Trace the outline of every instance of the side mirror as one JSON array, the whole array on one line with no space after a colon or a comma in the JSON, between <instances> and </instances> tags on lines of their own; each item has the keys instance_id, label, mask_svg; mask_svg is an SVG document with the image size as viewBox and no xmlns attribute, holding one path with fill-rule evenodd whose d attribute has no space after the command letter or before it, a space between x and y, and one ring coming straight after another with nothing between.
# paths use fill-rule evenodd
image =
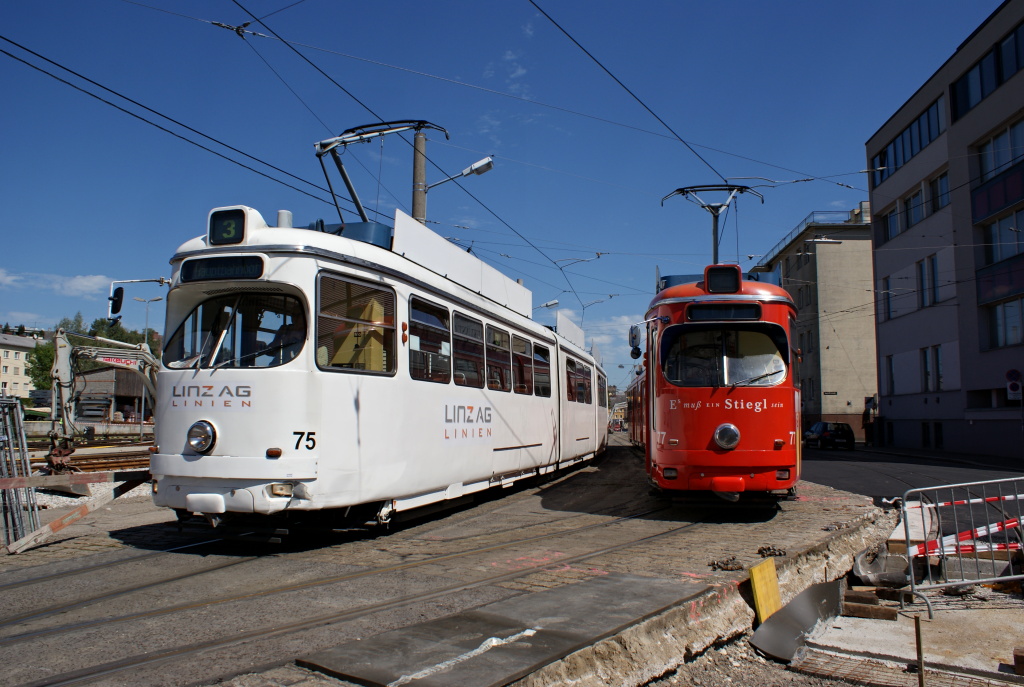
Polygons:
<instances>
[{"instance_id":1,"label":"side mirror","mask_svg":"<svg viewBox=\"0 0 1024 687\"><path fill-rule=\"evenodd\" d=\"M640 358L642 355L641 349L638 347L633 347L630 352L631 358L635 360Z\"/></svg>"},{"instance_id":2,"label":"side mirror","mask_svg":"<svg viewBox=\"0 0 1024 687\"><path fill-rule=\"evenodd\" d=\"M109 319L120 312L122 305L124 294L124 287L118 287L114 289L113 294L109 298L110 303L109 308Z\"/></svg>"},{"instance_id":3,"label":"side mirror","mask_svg":"<svg viewBox=\"0 0 1024 687\"><path fill-rule=\"evenodd\" d=\"M628 339L628 344L631 348L636 349L640 346L641 340L641 331L639 325L633 325L629 328ZM639 356L633 355L634 359Z\"/></svg>"}]
</instances>

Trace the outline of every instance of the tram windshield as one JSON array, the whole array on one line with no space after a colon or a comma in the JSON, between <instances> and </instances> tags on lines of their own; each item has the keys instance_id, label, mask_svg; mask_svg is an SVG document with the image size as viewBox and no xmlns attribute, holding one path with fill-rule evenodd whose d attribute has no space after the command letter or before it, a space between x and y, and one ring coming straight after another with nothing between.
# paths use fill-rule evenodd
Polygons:
<instances>
[{"instance_id":1,"label":"tram windshield","mask_svg":"<svg viewBox=\"0 0 1024 687\"><path fill-rule=\"evenodd\" d=\"M163 364L172 369L198 368L256 368L282 365L294 359L302 349L306 338L306 319L304 309L299 299L288 295L244 292L218 296L198 304L168 340L163 353Z\"/></svg>"},{"instance_id":2,"label":"tram windshield","mask_svg":"<svg viewBox=\"0 0 1024 687\"><path fill-rule=\"evenodd\" d=\"M782 328L769 322L731 326L713 325L679 325L667 328L661 338L661 368L666 379L674 385L686 387L761 386L776 386L786 379L788 353L787 336Z\"/></svg>"}]
</instances>

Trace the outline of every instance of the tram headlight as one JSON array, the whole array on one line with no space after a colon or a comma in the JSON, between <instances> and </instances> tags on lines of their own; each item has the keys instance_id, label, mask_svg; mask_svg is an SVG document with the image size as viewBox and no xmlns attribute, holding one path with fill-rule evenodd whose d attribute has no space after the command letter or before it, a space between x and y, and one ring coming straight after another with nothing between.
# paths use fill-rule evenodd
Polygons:
<instances>
[{"instance_id":1,"label":"tram headlight","mask_svg":"<svg viewBox=\"0 0 1024 687\"><path fill-rule=\"evenodd\" d=\"M715 430L714 437L715 442L723 449L730 450L736 447L740 440L740 433L737 427L729 422L721 425Z\"/></svg>"},{"instance_id":2,"label":"tram headlight","mask_svg":"<svg viewBox=\"0 0 1024 687\"><path fill-rule=\"evenodd\" d=\"M189 429L187 433L187 441L190 447L197 452L202 453L206 453L211 450L216 440L216 433L215 429L211 423L205 420L201 420L194 423Z\"/></svg>"}]
</instances>

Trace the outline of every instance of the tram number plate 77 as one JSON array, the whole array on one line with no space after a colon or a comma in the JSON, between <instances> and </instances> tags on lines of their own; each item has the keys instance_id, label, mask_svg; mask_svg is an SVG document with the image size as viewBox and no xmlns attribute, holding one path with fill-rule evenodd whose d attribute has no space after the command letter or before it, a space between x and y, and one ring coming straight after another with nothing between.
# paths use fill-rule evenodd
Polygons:
<instances>
[{"instance_id":1,"label":"tram number plate 77","mask_svg":"<svg viewBox=\"0 0 1024 687\"><path fill-rule=\"evenodd\" d=\"M316 447L315 432L306 432L296 431L292 434L296 436L295 449L297 450L303 447L303 440L305 450L312 450Z\"/></svg>"}]
</instances>

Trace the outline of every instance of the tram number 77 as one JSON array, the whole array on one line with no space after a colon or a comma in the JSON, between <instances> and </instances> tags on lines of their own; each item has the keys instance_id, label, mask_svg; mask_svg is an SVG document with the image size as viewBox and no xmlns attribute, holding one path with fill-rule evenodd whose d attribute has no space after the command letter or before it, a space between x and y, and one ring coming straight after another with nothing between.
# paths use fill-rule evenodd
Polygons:
<instances>
[{"instance_id":1,"label":"tram number 77","mask_svg":"<svg viewBox=\"0 0 1024 687\"><path fill-rule=\"evenodd\" d=\"M316 443L315 436L315 432L306 432L296 431L292 433L296 437L295 450L302 448L303 439L305 442L304 448L307 450L311 450L315 448Z\"/></svg>"}]
</instances>

